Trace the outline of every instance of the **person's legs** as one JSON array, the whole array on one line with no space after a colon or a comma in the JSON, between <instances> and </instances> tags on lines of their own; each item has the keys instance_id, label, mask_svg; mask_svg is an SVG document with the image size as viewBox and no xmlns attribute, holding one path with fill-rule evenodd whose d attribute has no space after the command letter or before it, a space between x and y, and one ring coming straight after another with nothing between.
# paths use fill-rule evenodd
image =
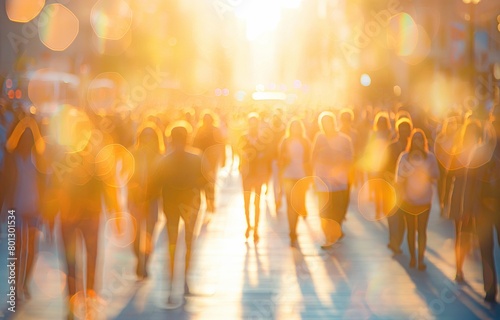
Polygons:
<instances>
[{"instance_id":1,"label":"person's legs","mask_svg":"<svg viewBox=\"0 0 500 320\"><path fill-rule=\"evenodd\" d=\"M375 188L373 192L374 192L374 198L376 214L376 219L381 219L383 215L383 196L381 192L378 188Z\"/></svg>"},{"instance_id":2,"label":"person's legs","mask_svg":"<svg viewBox=\"0 0 500 320\"><path fill-rule=\"evenodd\" d=\"M64 251L64 255L67 271L66 279L66 283L68 290L68 295L67 299L70 303L72 297L76 294L76 246L78 234L78 230L74 224L74 223L67 222L61 219L61 234L62 246ZM69 302L70 313L74 312L73 311L73 307Z\"/></svg>"},{"instance_id":3,"label":"person's legs","mask_svg":"<svg viewBox=\"0 0 500 320\"><path fill-rule=\"evenodd\" d=\"M464 262L466 256L470 249L471 241L472 221L470 218L467 222L459 220L456 224L456 233L457 237L456 250L457 273L456 280L460 282L464 282L463 267Z\"/></svg>"},{"instance_id":4,"label":"person's legs","mask_svg":"<svg viewBox=\"0 0 500 320\"><path fill-rule=\"evenodd\" d=\"M283 191L282 181L280 181L279 172L278 161L273 159L272 164L272 174L273 186L274 200L275 198L276 211L281 208L282 203Z\"/></svg>"},{"instance_id":5,"label":"person's legs","mask_svg":"<svg viewBox=\"0 0 500 320\"><path fill-rule=\"evenodd\" d=\"M24 299L23 291L24 283L26 252L27 242L27 227L26 222L21 219L17 219L20 220L16 222L15 234L16 238L15 257L16 258L15 269L16 299L18 303Z\"/></svg>"},{"instance_id":6,"label":"person's legs","mask_svg":"<svg viewBox=\"0 0 500 320\"><path fill-rule=\"evenodd\" d=\"M95 287L96 265L98 250L99 219L99 214L94 212L89 212L90 218L80 224L86 251L86 293L88 297L92 297L95 293Z\"/></svg>"},{"instance_id":7,"label":"person's legs","mask_svg":"<svg viewBox=\"0 0 500 320\"><path fill-rule=\"evenodd\" d=\"M166 226L168 238L169 269L170 294L172 291L174 277L175 263L175 258L177 242L178 235L179 221L182 212L190 209L185 207L180 201L176 200L179 194L174 195L169 195L172 197L169 199L163 199L164 212L166 219ZM171 296L169 296L169 303L171 300Z\"/></svg>"},{"instance_id":8,"label":"person's legs","mask_svg":"<svg viewBox=\"0 0 500 320\"><path fill-rule=\"evenodd\" d=\"M246 238L250 237L249 236L250 231L252 228L250 220L250 203L251 193L252 189L250 183L245 178L241 178L243 179L243 186L244 206L245 216L247 225L247 229L245 235Z\"/></svg>"},{"instance_id":9,"label":"person's legs","mask_svg":"<svg viewBox=\"0 0 500 320\"><path fill-rule=\"evenodd\" d=\"M438 161L439 177L437 182L437 186L438 196L440 207L440 214L443 215L444 206L445 202L445 198L446 194L445 195L446 181L446 175L447 171L440 161Z\"/></svg>"},{"instance_id":10,"label":"person's legs","mask_svg":"<svg viewBox=\"0 0 500 320\"><path fill-rule=\"evenodd\" d=\"M398 208L395 210L394 214L388 217L388 222L389 240L388 247L396 254L402 253L400 249L404 233L405 222L402 210Z\"/></svg>"},{"instance_id":11,"label":"person's legs","mask_svg":"<svg viewBox=\"0 0 500 320\"><path fill-rule=\"evenodd\" d=\"M341 227L344 221L348 210L350 197L350 188L349 186L347 190L338 191L337 197L338 199L338 204L339 215L337 219L337 221Z\"/></svg>"},{"instance_id":12,"label":"person's legs","mask_svg":"<svg viewBox=\"0 0 500 320\"><path fill-rule=\"evenodd\" d=\"M462 265L461 260L462 262L461 255L461 251L460 246L461 238L460 240L461 235L460 228L461 230L461 225L462 223L460 219L455 219L455 248L456 268L457 268L455 281L461 282L464 280L463 277Z\"/></svg>"},{"instance_id":13,"label":"person's legs","mask_svg":"<svg viewBox=\"0 0 500 320\"><path fill-rule=\"evenodd\" d=\"M309 186L309 182L304 179L297 181L292 190L292 205L295 209L298 214L303 217L306 218L308 214L307 215L306 200L306 196Z\"/></svg>"},{"instance_id":14,"label":"person's legs","mask_svg":"<svg viewBox=\"0 0 500 320\"><path fill-rule=\"evenodd\" d=\"M215 211L215 181L208 181L206 184L205 191L204 189L207 205L207 212L210 213L214 213Z\"/></svg>"},{"instance_id":15,"label":"person's legs","mask_svg":"<svg viewBox=\"0 0 500 320\"><path fill-rule=\"evenodd\" d=\"M289 179L284 179L284 188L286 200L287 208L287 215L289 227L289 233L291 244L293 244L297 239L296 229L297 227L298 216L297 212L293 203L295 199L291 198L296 194L292 194L292 190L296 184L297 180Z\"/></svg>"},{"instance_id":16,"label":"person's legs","mask_svg":"<svg viewBox=\"0 0 500 320\"><path fill-rule=\"evenodd\" d=\"M259 241L258 229L260 220L260 203L262 188L263 184L257 184L255 188L255 192L254 205L255 215L254 220L255 218L254 229L254 241L257 242Z\"/></svg>"},{"instance_id":17,"label":"person's legs","mask_svg":"<svg viewBox=\"0 0 500 320\"><path fill-rule=\"evenodd\" d=\"M331 227L333 219L333 211L334 209L333 204L332 193L328 192L318 192L318 204L323 206L320 209L321 225L323 232L325 236L325 244L321 247L327 249L332 246L335 241L334 236L331 231L332 231Z\"/></svg>"},{"instance_id":18,"label":"person's legs","mask_svg":"<svg viewBox=\"0 0 500 320\"><path fill-rule=\"evenodd\" d=\"M148 215L145 222L145 238L144 236L145 241L143 269L143 273L142 273L144 277L148 277L148 265L149 259L153 251L154 245L152 239L154 228L158 219L158 200L154 200L149 202L148 207Z\"/></svg>"},{"instance_id":19,"label":"person's legs","mask_svg":"<svg viewBox=\"0 0 500 320\"><path fill-rule=\"evenodd\" d=\"M397 216L396 221L396 225L393 245L395 246L393 247L400 249L400 248L402 244L406 227L406 222L404 218L404 213L400 210L398 209L395 214Z\"/></svg>"},{"instance_id":20,"label":"person's legs","mask_svg":"<svg viewBox=\"0 0 500 320\"><path fill-rule=\"evenodd\" d=\"M406 221L407 229L408 227L407 233L407 237L408 247L410 255L410 268L411 268L415 267L416 263L415 244L416 223L416 219L415 215L405 212L404 215Z\"/></svg>"},{"instance_id":21,"label":"person's legs","mask_svg":"<svg viewBox=\"0 0 500 320\"><path fill-rule=\"evenodd\" d=\"M134 216L135 220L135 236L133 246L133 251L135 256L137 260L136 271L136 275L138 279L141 279L143 276L144 267L143 246L142 247L143 230L145 222L144 220L144 216L141 211L139 205L129 204L129 209Z\"/></svg>"},{"instance_id":22,"label":"person's legs","mask_svg":"<svg viewBox=\"0 0 500 320\"><path fill-rule=\"evenodd\" d=\"M426 230L427 232L427 226L430 210L430 209L421 213L417 216L417 220L418 242L418 268L421 270L425 270L426 266L424 262L424 254L426 249L427 237Z\"/></svg>"},{"instance_id":23,"label":"person's legs","mask_svg":"<svg viewBox=\"0 0 500 320\"><path fill-rule=\"evenodd\" d=\"M187 284L187 276L190 268L192 248L192 243L194 239L194 232L197 219L199 211L199 201L194 200L193 202L192 200L188 202L192 205L189 205L189 210L184 210L186 211L181 212L181 216L184 221L185 225L185 240L186 244L185 267L185 280L184 282L185 294L189 294L189 288Z\"/></svg>"},{"instance_id":24,"label":"person's legs","mask_svg":"<svg viewBox=\"0 0 500 320\"><path fill-rule=\"evenodd\" d=\"M490 212L481 212L477 217L476 222L477 232L480 248L483 275L484 289L487 297L495 299L497 291L496 269L495 268L494 257L493 220Z\"/></svg>"},{"instance_id":25,"label":"person's legs","mask_svg":"<svg viewBox=\"0 0 500 320\"><path fill-rule=\"evenodd\" d=\"M38 217L30 217L26 224L27 234L25 239L27 240L26 253L26 263L25 274L23 284L23 290L25 298L30 298L31 296L28 287L31 279L35 258L38 252L37 235L39 230L38 225Z\"/></svg>"}]
</instances>

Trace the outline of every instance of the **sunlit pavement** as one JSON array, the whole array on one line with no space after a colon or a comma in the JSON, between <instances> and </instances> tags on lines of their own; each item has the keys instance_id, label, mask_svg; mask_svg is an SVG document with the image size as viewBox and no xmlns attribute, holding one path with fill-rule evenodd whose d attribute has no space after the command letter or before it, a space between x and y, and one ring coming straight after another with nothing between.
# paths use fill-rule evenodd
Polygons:
<instances>
[{"instance_id":1,"label":"sunlit pavement","mask_svg":"<svg viewBox=\"0 0 500 320\"><path fill-rule=\"evenodd\" d=\"M276 214L271 191L263 202L259 244L254 244L252 235L247 243L244 234L246 228L243 210L243 199L237 170L222 170L220 179L218 211L208 224L200 224L191 274L187 277L193 296L183 297L183 279L177 276L174 281L173 300L179 304L167 304L169 285L166 280L167 244L163 218L155 231L156 247L150 266L150 279L138 283L135 278L135 260L130 246L125 246L130 239L113 237L103 224L101 230L101 279L99 298L92 303L98 319L363 319L449 319L500 318L500 307L491 307L483 302L482 276L477 248L468 258L465 267L467 285L455 285L453 223L439 217L437 210L432 210L428 229L427 272L408 268L409 259L405 242L402 255L393 258L387 247L387 221L370 222L358 212L356 190L352 194L349 212L344 226L346 236L328 251L321 251L322 237L313 194L308 199L309 216L299 221L299 247L290 249L289 244L285 207ZM32 299L17 310L15 319L61 319L66 316L64 274L58 248L42 240L32 284ZM184 246L180 246L177 272L182 274ZM6 246L5 231L3 227L1 242L2 248ZM5 300L7 288L2 282L1 295ZM500 264L500 252L496 247L497 269ZM6 263L1 263L1 273L6 276ZM6 250L2 249L2 260L6 262ZM3 318L11 314L3 308ZM179 234L179 241L183 242L183 234Z\"/></svg>"}]
</instances>

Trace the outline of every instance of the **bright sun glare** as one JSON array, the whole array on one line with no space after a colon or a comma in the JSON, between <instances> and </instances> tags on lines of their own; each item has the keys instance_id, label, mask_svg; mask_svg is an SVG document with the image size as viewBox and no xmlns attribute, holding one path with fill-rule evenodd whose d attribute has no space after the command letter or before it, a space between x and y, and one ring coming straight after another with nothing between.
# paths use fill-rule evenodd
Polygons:
<instances>
[{"instance_id":1,"label":"bright sun glare","mask_svg":"<svg viewBox=\"0 0 500 320\"><path fill-rule=\"evenodd\" d=\"M283 8L284 9L295 9L300 6L301 0L257 0L246 3L237 13L237 16L246 22L246 36L249 41L254 41L261 37L274 31L275 31L280 21Z\"/></svg>"}]
</instances>

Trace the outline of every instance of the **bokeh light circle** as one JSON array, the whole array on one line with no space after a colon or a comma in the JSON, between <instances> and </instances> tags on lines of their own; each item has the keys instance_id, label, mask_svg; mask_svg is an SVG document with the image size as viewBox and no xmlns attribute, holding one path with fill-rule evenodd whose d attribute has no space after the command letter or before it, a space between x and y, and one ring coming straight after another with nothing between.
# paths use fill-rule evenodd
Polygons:
<instances>
[{"instance_id":1,"label":"bokeh light circle","mask_svg":"<svg viewBox=\"0 0 500 320\"><path fill-rule=\"evenodd\" d=\"M87 307L85 294L83 291L79 291L73 295L70 299L69 304L72 311L73 315L76 319L86 319L86 311Z\"/></svg>"},{"instance_id":2,"label":"bokeh light circle","mask_svg":"<svg viewBox=\"0 0 500 320\"><path fill-rule=\"evenodd\" d=\"M123 0L100 0L92 7L90 18L91 25L96 35L101 38L113 40L117 40L120 39L126 35L130 28L132 23L133 11L127 2Z\"/></svg>"},{"instance_id":3,"label":"bokeh light circle","mask_svg":"<svg viewBox=\"0 0 500 320\"><path fill-rule=\"evenodd\" d=\"M90 83L87 90L87 100L94 113L103 116L112 113L117 105L129 90L128 82L124 79L122 75L116 72L105 72L96 76Z\"/></svg>"},{"instance_id":4,"label":"bokeh light circle","mask_svg":"<svg viewBox=\"0 0 500 320\"><path fill-rule=\"evenodd\" d=\"M303 179L309 178L312 179L312 182L314 189L316 192L321 191L328 190L328 186L327 185L320 177L316 176L310 176L312 177L307 177ZM325 199L324 197L317 197L318 200L317 205L318 212L320 212L327 204L329 199Z\"/></svg>"},{"instance_id":5,"label":"bokeh light circle","mask_svg":"<svg viewBox=\"0 0 500 320\"><path fill-rule=\"evenodd\" d=\"M332 219L321 218L322 229L325 231L326 229L326 235L325 233L327 243L330 244L334 244L341 238L343 233L341 225L336 221Z\"/></svg>"},{"instance_id":6,"label":"bokeh light circle","mask_svg":"<svg viewBox=\"0 0 500 320\"><path fill-rule=\"evenodd\" d=\"M423 61L423 60L427 58L430 53L431 49L431 40L425 29L419 25L417 26L418 32L418 41L413 51L409 54L404 56L400 54L399 58L404 62L410 65L416 65Z\"/></svg>"},{"instance_id":7,"label":"bokeh light circle","mask_svg":"<svg viewBox=\"0 0 500 320\"><path fill-rule=\"evenodd\" d=\"M52 141L54 141L59 145L65 148L69 152L78 152L84 150L89 142L92 134L93 125L85 112L73 106L67 104L59 106L51 121L49 127L49 135Z\"/></svg>"},{"instance_id":8,"label":"bokeh light circle","mask_svg":"<svg viewBox=\"0 0 500 320\"><path fill-rule=\"evenodd\" d=\"M113 187L122 187L126 185L133 175L135 170L135 160L131 152L123 146L119 144L109 144L101 149L95 158L96 172L97 176L107 185Z\"/></svg>"},{"instance_id":9,"label":"bokeh light circle","mask_svg":"<svg viewBox=\"0 0 500 320\"><path fill-rule=\"evenodd\" d=\"M398 56L406 56L410 55L414 51L417 46L419 35L419 31L417 25L411 16L407 13L402 12L395 15L391 17L388 24L387 33L387 43L389 48L393 49Z\"/></svg>"},{"instance_id":10,"label":"bokeh light circle","mask_svg":"<svg viewBox=\"0 0 500 320\"><path fill-rule=\"evenodd\" d=\"M395 212L397 201L397 196L395 188L390 183L383 179L377 178L373 179L370 179L363 184L358 193L358 210L365 219L369 221L376 221L381 220L391 215ZM375 204L375 199L374 192L377 191L382 195L383 201L381 216L377 216Z\"/></svg>"},{"instance_id":11,"label":"bokeh light circle","mask_svg":"<svg viewBox=\"0 0 500 320\"><path fill-rule=\"evenodd\" d=\"M52 116L60 105L61 96L60 89L63 86L69 86L71 90L65 90L65 97L69 100L74 100L76 95L73 89L77 87L79 83L78 77L70 74L64 73L50 69L39 69L30 75L30 77L26 92L20 94L28 96L34 107L29 110L32 114L37 114L42 117L47 116Z\"/></svg>"},{"instance_id":12,"label":"bokeh light circle","mask_svg":"<svg viewBox=\"0 0 500 320\"><path fill-rule=\"evenodd\" d=\"M54 51L63 51L71 45L77 36L79 31L79 20L71 10L59 3L55 3L46 6L40 15L45 15L45 19L49 19L46 21L43 19L39 19L38 24L38 31L41 42L48 48Z\"/></svg>"},{"instance_id":13,"label":"bokeh light circle","mask_svg":"<svg viewBox=\"0 0 500 320\"><path fill-rule=\"evenodd\" d=\"M291 190L290 199L291 205L295 212L296 212L301 216L308 216L305 204L306 194L307 191L313 182L314 178L310 176L307 176L297 181L294 185Z\"/></svg>"},{"instance_id":14,"label":"bokeh light circle","mask_svg":"<svg viewBox=\"0 0 500 320\"><path fill-rule=\"evenodd\" d=\"M122 212L110 218L106 221L105 228L105 237L114 245L118 247L126 247L134 242L135 238L137 234L137 230L138 226L135 217L128 213Z\"/></svg>"},{"instance_id":15,"label":"bokeh light circle","mask_svg":"<svg viewBox=\"0 0 500 320\"><path fill-rule=\"evenodd\" d=\"M361 85L365 86L366 87L370 86L371 82L371 77L367 74L362 74L360 78L360 81Z\"/></svg>"},{"instance_id":16,"label":"bokeh light circle","mask_svg":"<svg viewBox=\"0 0 500 320\"><path fill-rule=\"evenodd\" d=\"M103 38L99 37L94 33L92 37L92 41L95 51L99 54L107 55L111 56L115 56L123 54L130 46L132 42L132 32L129 31L121 38L117 40Z\"/></svg>"},{"instance_id":17,"label":"bokeh light circle","mask_svg":"<svg viewBox=\"0 0 500 320\"><path fill-rule=\"evenodd\" d=\"M66 274L58 268L56 262L56 266L53 266L54 262L58 260L56 256L52 252L44 251L40 251L37 256L36 261L37 267L40 270L44 270L44 273L36 272L33 273L33 282L39 291L43 292L46 297L52 298L56 298L60 296L64 291L66 287Z\"/></svg>"},{"instance_id":18,"label":"bokeh light circle","mask_svg":"<svg viewBox=\"0 0 500 320\"><path fill-rule=\"evenodd\" d=\"M5 5L6 13L9 19L14 22L18 22L25 23L30 21L36 17L41 11L45 4L45 0L6 0Z\"/></svg>"}]
</instances>

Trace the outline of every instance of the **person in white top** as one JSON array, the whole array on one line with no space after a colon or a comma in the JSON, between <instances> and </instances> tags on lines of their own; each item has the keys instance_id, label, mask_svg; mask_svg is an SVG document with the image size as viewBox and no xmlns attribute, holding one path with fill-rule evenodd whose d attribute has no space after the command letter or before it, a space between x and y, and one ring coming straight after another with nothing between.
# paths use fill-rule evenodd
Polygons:
<instances>
[{"instance_id":1,"label":"person in white top","mask_svg":"<svg viewBox=\"0 0 500 320\"><path fill-rule=\"evenodd\" d=\"M336 241L337 236L332 228L335 225L341 226L347 212L349 201L349 180L352 164L353 166L353 148L351 140L347 135L337 131L336 119L334 114L330 112L322 112L319 117L319 124L321 131L316 137L312 149L312 163L315 177L315 185L319 200L320 208L320 215L322 219L322 229L325 234L326 242L322 247L324 249L331 247ZM337 222L332 225L331 221Z\"/></svg>"},{"instance_id":2,"label":"person in white top","mask_svg":"<svg viewBox=\"0 0 500 320\"><path fill-rule=\"evenodd\" d=\"M439 171L435 155L429 152L427 140L424 133L421 129L413 129L406 151L400 154L396 168L396 185L399 192L399 208L403 210L408 230L407 234L408 246L410 254L410 268L414 268L417 262L415 256L415 235L418 231L418 270L425 270L424 255L427 239L426 232L433 194L432 186L437 180L439 176Z\"/></svg>"},{"instance_id":3,"label":"person in white top","mask_svg":"<svg viewBox=\"0 0 500 320\"><path fill-rule=\"evenodd\" d=\"M309 184L305 177L310 175L310 152L311 146L309 141L306 137L305 130L303 123L299 118L295 118L290 121L284 138L279 147L279 157L278 161L280 174L283 180L287 207L287 212L290 234L290 245L295 246L297 239L296 229L299 215L305 217L307 216L305 201L306 194Z\"/></svg>"}]
</instances>

